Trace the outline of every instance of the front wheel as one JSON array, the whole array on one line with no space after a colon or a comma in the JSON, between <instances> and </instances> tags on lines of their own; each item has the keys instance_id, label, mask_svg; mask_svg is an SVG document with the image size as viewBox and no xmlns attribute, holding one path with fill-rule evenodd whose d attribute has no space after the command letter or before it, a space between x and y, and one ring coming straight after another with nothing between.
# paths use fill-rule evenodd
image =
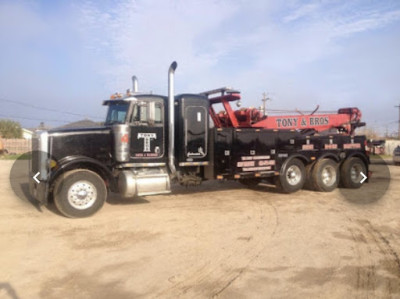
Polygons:
<instances>
[{"instance_id":1,"label":"front wheel","mask_svg":"<svg viewBox=\"0 0 400 299\"><path fill-rule=\"evenodd\" d=\"M57 208L63 215L72 218L81 218L90 216L96 213L103 206L107 196L107 190L103 179L96 173L92 171L84 169L80 169L67 172L61 175L56 181L54 191L54 201Z\"/></svg>"},{"instance_id":2,"label":"front wheel","mask_svg":"<svg viewBox=\"0 0 400 299\"><path fill-rule=\"evenodd\" d=\"M289 161L284 167L280 175L276 179L277 188L286 193L290 193L295 192L299 190L304 186L306 174L304 164L298 159L296 158Z\"/></svg>"}]
</instances>

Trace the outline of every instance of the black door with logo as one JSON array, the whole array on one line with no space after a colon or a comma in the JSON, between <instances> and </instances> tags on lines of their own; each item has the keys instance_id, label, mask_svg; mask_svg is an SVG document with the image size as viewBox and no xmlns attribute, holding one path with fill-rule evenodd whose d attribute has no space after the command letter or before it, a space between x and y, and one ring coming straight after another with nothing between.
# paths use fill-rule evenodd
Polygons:
<instances>
[{"instance_id":1,"label":"black door with logo","mask_svg":"<svg viewBox=\"0 0 400 299\"><path fill-rule=\"evenodd\" d=\"M203 158L207 155L207 121L208 115L205 107L199 106L186 106L185 109L185 150L186 158L188 159L192 158L196 159Z\"/></svg>"},{"instance_id":2,"label":"black door with logo","mask_svg":"<svg viewBox=\"0 0 400 299\"><path fill-rule=\"evenodd\" d=\"M164 111L164 100L156 97L152 97L143 99L139 98L138 102L133 105L130 123L131 128L130 151L131 161L141 163L145 162L150 163L155 161L151 161L157 158L157 162L164 158L165 154ZM154 105L153 113L150 110L151 105Z\"/></svg>"}]
</instances>

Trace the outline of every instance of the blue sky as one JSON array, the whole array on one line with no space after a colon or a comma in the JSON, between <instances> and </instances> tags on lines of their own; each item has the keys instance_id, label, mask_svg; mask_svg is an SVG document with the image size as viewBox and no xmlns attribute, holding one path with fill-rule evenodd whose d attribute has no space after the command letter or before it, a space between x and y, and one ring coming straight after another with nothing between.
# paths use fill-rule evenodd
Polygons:
<instances>
[{"instance_id":1,"label":"blue sky","mask_svg":"<svg viewBox=\"0 0 400 299\"><path fill-rule=\"evenodd\" d=\"M132 86L130 79L133 74L139 76L139 90L167 94L167 70L173 59L178 62L176 77L176 93L197 92L222 86L232 86L242 91L242 106L260 106L263 92L267 92L272 99L268 104L271 109L295 109L312 110L318 103L322 110L336 110L342 107L359 107L368 126L391 133L397 131L398 110L393 107L400 103L400 1L268 1L214 0L192 1L133 0L115 1L14 1L0 0L0 118L16 118L26 127L36 126L43 119L47 125L55 126L87 117L102 120L105 111L100 102L116 91L124 91ZM15 101L32 105L19 104L6 101ZM48 107L47 111L33 107Z\"/></svg>"}]
</instances>

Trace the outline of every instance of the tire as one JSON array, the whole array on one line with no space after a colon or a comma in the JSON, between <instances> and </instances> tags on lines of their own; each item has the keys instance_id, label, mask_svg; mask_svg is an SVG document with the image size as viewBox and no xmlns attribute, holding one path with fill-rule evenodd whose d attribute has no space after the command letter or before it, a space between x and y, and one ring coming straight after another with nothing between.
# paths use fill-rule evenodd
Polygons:
<instances>
[{"instance_id":1,"label":"tire","mask_svg":"<svg viewBox=\"0 0 400 299\"><path fill-rule=\"evenodd\" d=\"M62 174L56 181L53 194L54 194L54 201L58 211L68 218L79 218L88 217L94 214L102 208L107 197L107 190L103 179L96 173L92 171L84 169L76 169Z\"/></svg>"},{"instance_id":2,"label":"tire","mask_svg":"<svg viewBox=\"0 0 400 299\"><path fill-rule=\"evenodd\" d=\"M291 160L286 164L282 170L280 175L276 179L276 185L278 189L285 193L292 193L297 191L303 188L306 178L306 174L304 164L298 159L296 158Z\"/></svg>"},{"instance_id":3,"label":"tire","mask_svg":"<svg viewBox=\"0 0 400 299\"><path fill-rule=\"evenodd\" d=\"M359 158L353 157L352 158L346 159L343 163L340 170L341 184L344 188L349 188L356 189L361 187L362 185L361 181L363 176L359 173L362 172L366 175L366 167L365 163Z\"/></svg>"},{"instance_id":4,"label":"tire","mask_svg":"<svg viewBox=\"0 0 400 299\"><path fill-rule=\"evenodd\" d=\"M313 168L311 175L311 181L313 186L316 191L325 192L330 192L337 188L339 181L339 174L338 163L330 159L322 159L318 160Z\"/></svg>"},{"instance_id":5,"label":"tire","mask_svg":"<svg viewBox=\"0 0 400 299\"><path fill-rule=\"evenodd\" d=\"M312 171L316 163L317 162L313 162L308 164L307 164L305 168L306 175L306 179L303 188L307 190L315 190L315 188L312 182Z\"/></svg>"},{"instance_id":6,"label":"tire","mask_svg":"<svg viewBox=\"0 0 400 299\"><path fill-rule=\"evenodd\" d=\"M261 181L259 178L254 178L252 179L239 179L239 182L244 185L250 188L253 187L257 186Z\"/></svg>"}]
</instances>

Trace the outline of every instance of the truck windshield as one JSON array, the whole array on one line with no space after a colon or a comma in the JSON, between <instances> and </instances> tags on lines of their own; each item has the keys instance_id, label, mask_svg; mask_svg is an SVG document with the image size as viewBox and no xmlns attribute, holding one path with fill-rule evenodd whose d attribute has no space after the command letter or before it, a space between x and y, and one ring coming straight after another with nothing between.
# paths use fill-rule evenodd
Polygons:
<instances>
[{"instance_id":1,"label":"truck windshield","mask_svg":"<svg viewBox=\"0 0 400 299\"><path fill-rule=\"evenodd\" d=\"M109 106L105 123L105 125L118 124L120 124L125 123L126 117L128 111L129 105L129 103L125 102L116 102L114 103L110 103Z\"/></svg>"}]
</instances>

